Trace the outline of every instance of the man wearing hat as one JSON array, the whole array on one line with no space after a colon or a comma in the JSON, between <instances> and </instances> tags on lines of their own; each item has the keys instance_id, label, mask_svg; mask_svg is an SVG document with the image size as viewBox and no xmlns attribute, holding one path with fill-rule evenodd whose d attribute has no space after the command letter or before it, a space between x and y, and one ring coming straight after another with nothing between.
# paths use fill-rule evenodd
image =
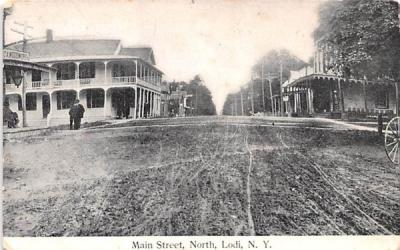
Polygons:
<instances>
[{"instance_id":1,"label":"man wearing hat","mask_svg":"<svg viewBox=\"0 0 400 250\"><path fill-rule=\"evenodd\" d=\"M70 130L75 129L73 130L77 130L80 128L81 120L85 111L84 107L80 104L78 99L76 99L71 107L69 111L70 119Z\"/></svg>"}]
</instances>

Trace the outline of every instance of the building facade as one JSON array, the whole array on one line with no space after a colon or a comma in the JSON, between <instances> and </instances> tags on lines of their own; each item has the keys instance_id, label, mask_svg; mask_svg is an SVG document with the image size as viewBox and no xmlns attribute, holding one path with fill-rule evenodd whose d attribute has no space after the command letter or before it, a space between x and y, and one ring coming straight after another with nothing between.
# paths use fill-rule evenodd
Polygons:
<instances>
[{"instance_id":1,"label":"building facade","mask_svg":"<svg viewBox=\"0 0 400 250\"><path fill-rule=\"evenodd\" d=\"M387 117L391 117L398 113L396 93L397 93L397 87L395 83L388 80L372 81L365 79L341 78L329 70L333 59L328 57L327 49L317 44L314 55L314 64L303 68L297 71L292 71L289 80L284 83L282 87L284 106L284 112L290 116L320 116L334 118L355 119L362 118L375 118L378 114L382 114Z\"/></svg>"},{"instance_id":2,"label":"building facade","mask_svg":"<svg viewBox=\"0 0 400 250\"><path fill-rule=\"evenodd\" d=\"M78 98L86 110L82 122L90 122L107 119L124 117L128 118L158 117L161 111L161 85L163 73L156 66L153 50L149 48L139 48L123 47L120 40L91 40L53 39L52 31L48 31L45 41L31 41L25 44L21 43L9 44L7 48L15 50L25 50L29 55L31 62L49 67L56 70L48 72L33 70L26 75L26 105L28 126L49 125L47 126L69 123L68 111L74 100ZM21 90L10 84L6 84L6 92L11 108L19 112L21 108Z\"/></svg>"}]
</instances>

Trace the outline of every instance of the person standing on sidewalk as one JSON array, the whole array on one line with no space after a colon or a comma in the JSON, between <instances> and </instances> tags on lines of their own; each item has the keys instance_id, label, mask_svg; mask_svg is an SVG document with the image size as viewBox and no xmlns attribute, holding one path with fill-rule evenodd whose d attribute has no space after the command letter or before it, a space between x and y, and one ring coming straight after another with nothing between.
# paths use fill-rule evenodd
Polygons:
<instances>
[{"instance_id":1,"label":"person standing on sidewalk","mask_svg":"<svg viewBox=\"0 0 400 250\"><path fill-rule=\"evenodd\" d=\"M85 111L84 107L80 104L78 99L76 99L71 107L69 111L70 119L70 130L75 129L73 130L77 130L80 128L81 120Z\"/></svg>"}]
</instances>

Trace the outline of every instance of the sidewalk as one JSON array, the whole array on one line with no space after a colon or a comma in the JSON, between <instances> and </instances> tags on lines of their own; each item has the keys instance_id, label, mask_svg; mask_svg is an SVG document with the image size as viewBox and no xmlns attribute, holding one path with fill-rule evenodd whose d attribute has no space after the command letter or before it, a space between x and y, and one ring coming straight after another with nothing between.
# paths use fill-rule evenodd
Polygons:
<instances>
[{"instance_id":1,"label":"sidewalk","mask_svg":"<svg viewBox=\"0 0 400 250\"><path fill-rule=\"evenodd\" d=\"M326 118L315 118L316 120L324 122L329 122L334 124L340 128L348 129L353 130L369 131L373 132L377 132L377 123L371 122L349 122L345 121L337 120Z\"/></svg>"},{"instance_id":2,"label":"sidewalk","mask_svg":"<svg viewBox=\"0 0 400 250\"><path fill-rule=\"evenodd\" d=\"M26 127L8 128L7 126L3 126L3 139L7 140L12 139L24 137L39 135L46 132L50 130L50 128L44 127Z\"/></svg>"},{"instance_id":3,"label":"sidewalk","mask_svg":"<svg viewBox=\"0 0 400 250\"><path fill-rule=\"evenodd\" d=\"M46 127L45 126L41 127L36 126L26 127L8 128L7 126L3 126L3 139L7 140L33 136L43 135L52 131L69 131L69 124L63 124L59 125ZM82 124L80 131L96 128L100 128L115 124L119 124L129 122L135 120L132 118L130 119L110 119L87 123Z\"/></svg>"}]
</instances>

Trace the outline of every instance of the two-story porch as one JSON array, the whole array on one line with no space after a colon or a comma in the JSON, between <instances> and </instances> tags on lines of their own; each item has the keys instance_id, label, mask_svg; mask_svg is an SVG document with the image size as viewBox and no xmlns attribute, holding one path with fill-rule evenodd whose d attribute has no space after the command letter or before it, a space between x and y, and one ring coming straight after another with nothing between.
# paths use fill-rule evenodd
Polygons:
<instances>
[{"instance_id":1,"label":"two-story porch","mask_svg":"<svg viewBox=\"0 0 400 250\"><path fill-rule=\"evenodd\" d=\"M32 112L36 112L36 116L47 120L49 125L68 122L68 109L77 97L86 109L83 122L120 117L126 117L139 118L160 115L162 73L155 65L153 50L148 47L133 48L129 47L123 47L120 40L104 39L77 40L71 39L53 39L52 31L48 30L46 34L46 39L28 42L25 46L25 50L29 53L32 62L43 64L56 69L56 73L51 74L34 71L26 76L27 98L33 103ZM14 99L18 100L20 92L14 88L8 93L15 93ZM15 49L22 49L22 43L7 45ZM10 84L9 88L13 88Z\"/></svg>"},{"instance_id":2,"label":"two-story porch","mask_svg":"<svg viewBox=\"0 0 400 250\"><path fill-rule=\"evenodd\" d=\"M140 59L127 57L119 58L108 57L99 59L83 59L71 61L55 62L46 62L47 66L54 68L58 71L52 73L35 70L26 73L26 94L28 119L30 123L36 125L46 123L50 125L65 123L68 119L68 111L74 100L79 99L86 109L84 121L93 121L111 118L139 118L160 115L162 72ZM6 84L8 98L13 108L22 111L21 98L22 93L20 89L11 84ZM149 108L145 105L149 102Z\"/></svg>"}]
</instances>

